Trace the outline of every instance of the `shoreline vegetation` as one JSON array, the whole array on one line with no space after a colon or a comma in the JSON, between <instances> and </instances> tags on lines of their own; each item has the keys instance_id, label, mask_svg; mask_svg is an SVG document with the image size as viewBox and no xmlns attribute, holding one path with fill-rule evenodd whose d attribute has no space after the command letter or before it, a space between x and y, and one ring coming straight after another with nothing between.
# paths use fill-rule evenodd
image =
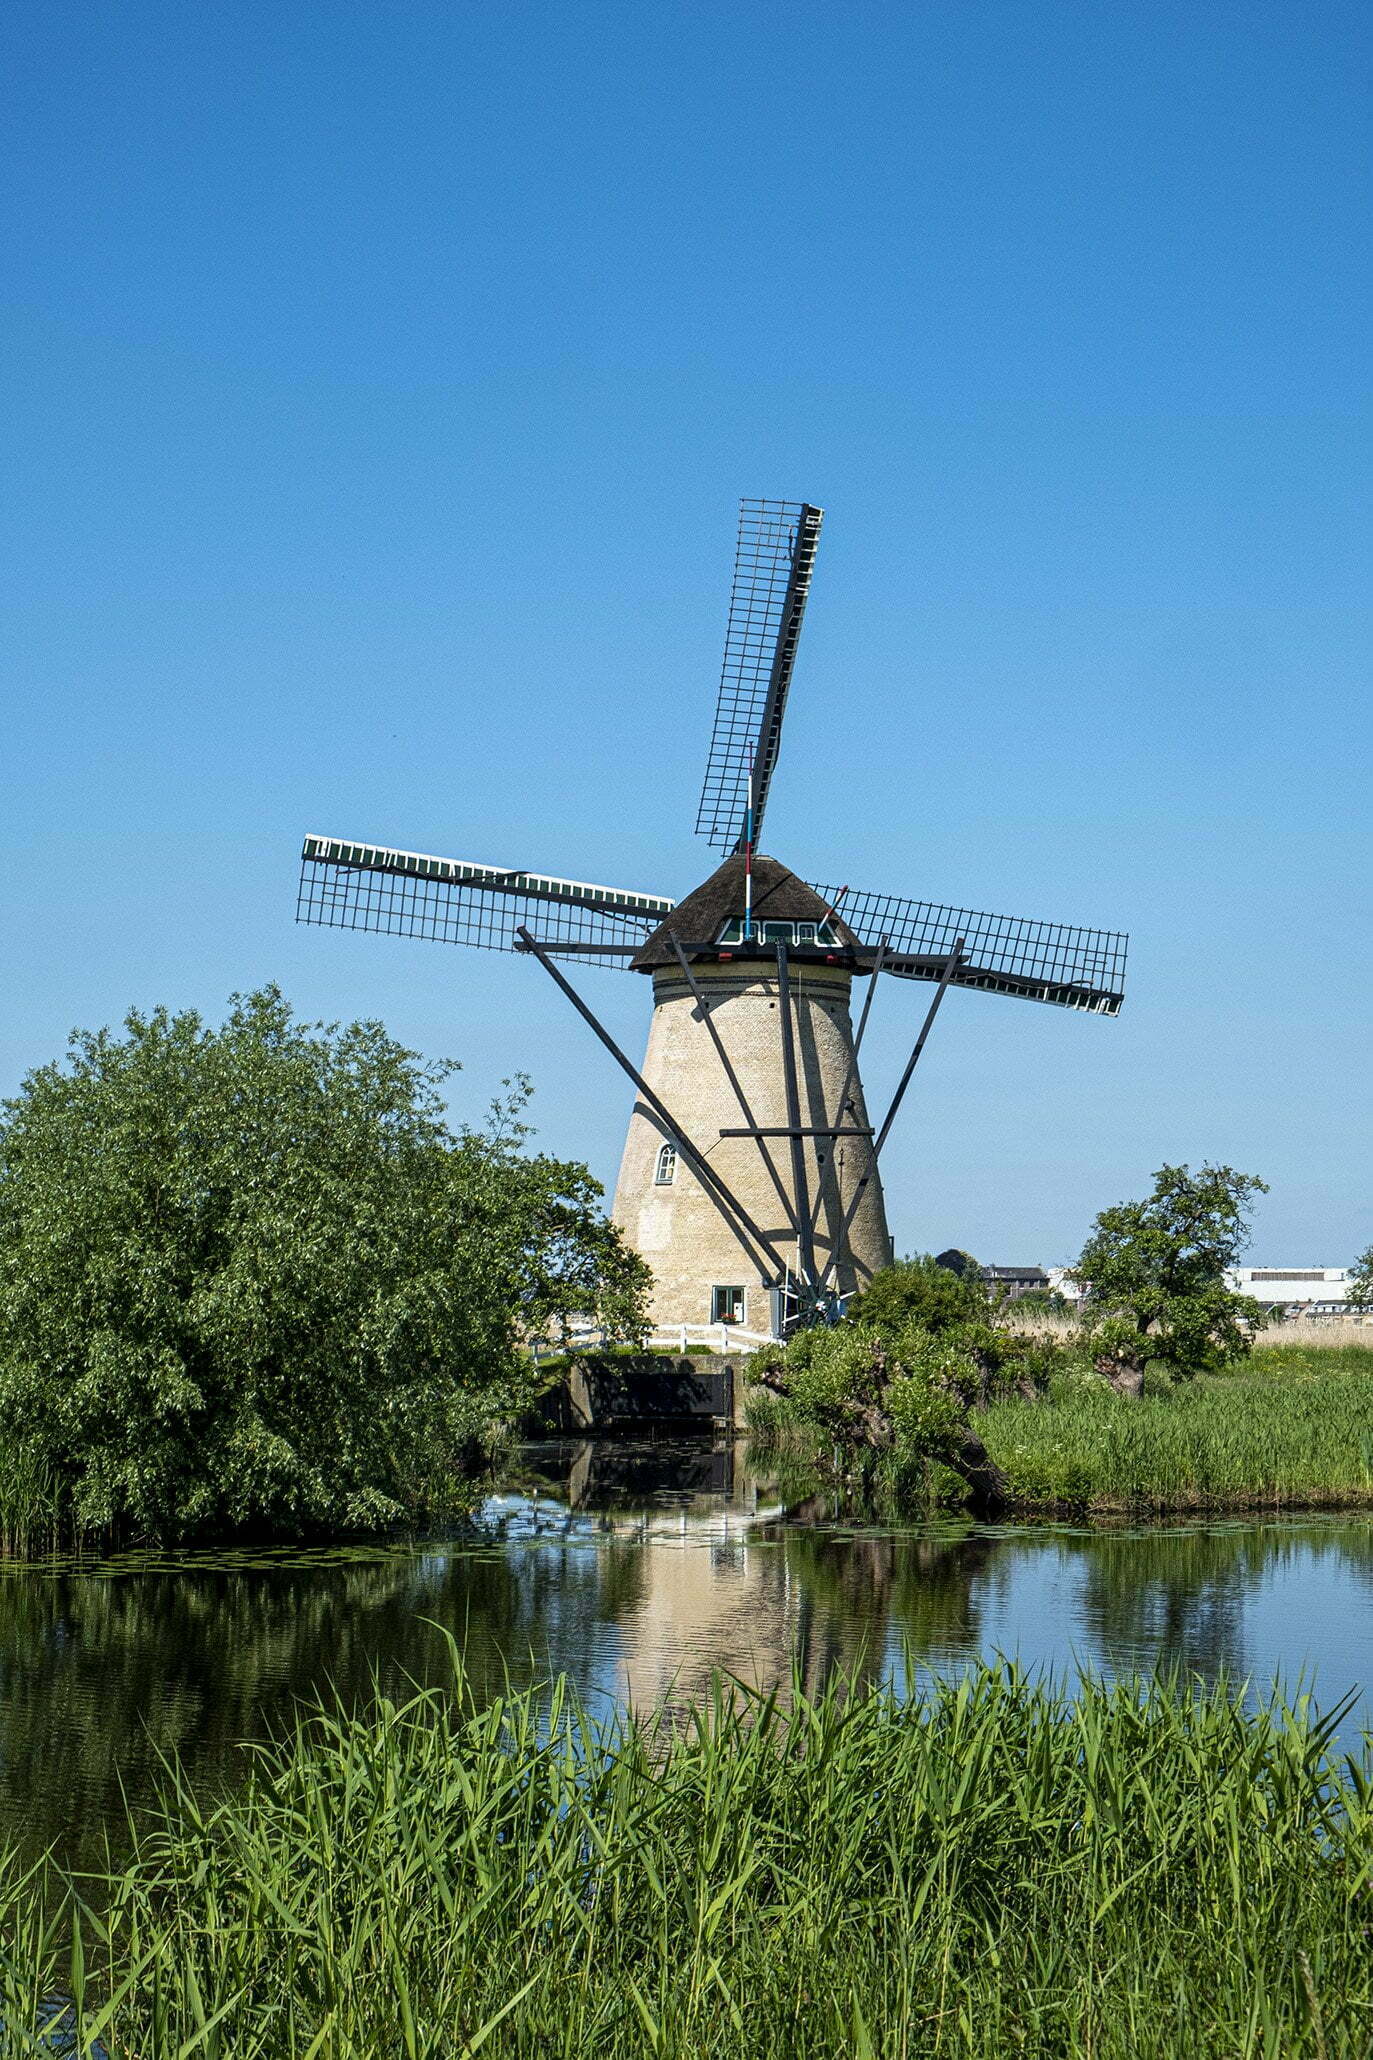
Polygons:
<instances>
[{"instance_id":1,"label":"shoreline vegetation","mask_svg":"<svg viewBox=\"0 0 1373 2060\"><path fill-rule=\"evenodd\" d=\"M1160 1384L1126 1407L1102 1383L1083 1380L1053 1386L1037 1405L1001 1402L990 1405L979 1426L989 1452L1007 1476L1016 1512L1111 1515L1289 1511L1373 1507L1373 1332L1362 1331L1362 1342L1268 1341L1230 1370L1175 1387Z\"/></svg>"},{"instance_id":2,"label":"shoreline vegetation","mask_svg":"<svg viewBox=\"0 0 1373 2060\"><path fill-rule=\"evenodd\" d=\"M693 1711L596 1720L563 1680L483 1704L452 1643L453 1684L361 1716L317 1707L257 1757L247 1786L213 1805L174 1776L121 1873L70 1880L48 1865L0 1882L0 2022L25 2050L369 2060L377 2055L662 2056L662 2060L1007 2055L1343 2054L1365 2051L1373 2017L1368 1936L1373 1888L1373 1747L1344 1758L1332 1742L1341 1712L1319 1721L1305 1702L1250 1705L1226 1682L1036 1683L1009 1666L983 1667L902 1703L886 1688L836 1682L820 1694L759 1697L721 1680Z\"/></svg>"},{"instance_id":3,"label":"shoreline vegetation","mask_svg":"<svg viewBox=\"0 0 1373 2060\"><path fill-rule=\"evenodd\" d=\"M968 1417L1004 1485L1003 1517L1156 1517L1373 1508L1373 1329L1350 1322L1267 1335L1232 1367L1180 1384L1149 1376L1139 1399L1125 1401L1091 1368L1081 1335L1070 1319L1035 1318L1034 1333L1053 1344L1065 1361L1040 1390L990 1397ZM827 1452L812 1423L800 1422L765 1389L753 1390L746 1416L754 1450L802 1476L811 1467L816 1485L837 1505L882 1516L968 1506L968 1485L935 1455L907 1466L882 1453Z\"/></svg>"},{"instance_id":4,"label":"shoreline vegetation","mask_svg":"<svg viewBox=\"0 0 1373 2060\"><path fill-rule=\"evenodd\" d=\"M271 986L233 999L219 1027L190 1011L129 1012L121 1032L74 1033L65 1060L36 1069L0 1108L0 1538L6 1550L337 1539L433 1525L462 1510L499 1440L538 1386L523 1339L588 1321L627 1341L643 1333L649 1271L604 1214L602 1190L584 1166L533 1150L525 1080L506 1081L480 1130L452 1122L444 1092L455 1063L423 1060L374 1023L304 1023Z\"/></svg>"},{"instance_id":5,"label":"shoreline vegetation","mask_svg":"<svg viewBox=\"0 0 1373 2060\"><path fill-rule=\"evenodd\" d=\"M1359 1507L1373 1504L1373 1357L1365 1333L1321 1348L1291 1335L1263 1345L1276 1313L1232 1285L1266 1183L1229 1165L1162 1165L1147 1197L1102 1209L1069 1275L1078 1303L1042 1291L1020 1302L998 1294L996 1275L964 1250L912 1256L879 1271L849 1302L836 1325L802 1330L754 1355L746 1417L755 1442L837 1514L894 1518L949 1504L983 1519L1043 1515L1132 1517ZM1361 1313L1373 1302L1373 1250L1349 1269L1350 1296Z\"/></svg>"}]
</instances>

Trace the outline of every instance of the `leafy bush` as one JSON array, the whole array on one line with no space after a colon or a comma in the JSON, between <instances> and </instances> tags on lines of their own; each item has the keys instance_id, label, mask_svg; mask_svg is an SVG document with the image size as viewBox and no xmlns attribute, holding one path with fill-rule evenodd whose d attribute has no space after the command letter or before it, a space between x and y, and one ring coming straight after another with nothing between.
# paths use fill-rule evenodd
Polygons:
<instances>
[{"instance_id":1,"label":"leafy bush","mask_svg":"<svg viewBox=\"0 0 1373 2060\"><path fill-rule=\"evenodd\" d=\"M1369 1245L1355 1260L1348 1273L1347 1300L1350 1308L1361 1313L1373 1310L1373 1245Z\"/></svg>"},{"instance_id":2,"label":"leafy bush","mask_svg":"<svg viewBox=\"0 0 1373 2060\"><path fill-rule=\"evenodd\" d=\"M486 1133L450 1130L438 1091L450 1065L425 1065L373 1023L302 1026L275 988L235 1001L222 1029L207 1028L195 1013L129 1015L124 1034L74 1034L67 1062L38 1069L0 1112L0 1444L44 1485L47 1515L66 1532L168 1540L208 1534L363 1529L442 1513L494 1424L518 1403L530 1370L518 1342L580 1312L629 1336L641 1327L646 1270L599 1213L600 1190L583 1167L525 1153L522 1083L496 1109Z\"/></svg>"},{"instance_id":3,"label":"leafy bush","mask_svg":"<svg viewBox=\"0 0 1373 2060\"><path fill-rule=\"evenodd\" d=\"M911 1256L875 1273L867 1288L848 1300L847 1319L890 1333L915 1325L937 1334L971 1322L988 1321L992 1306L987 1286L973 1261L961 1273L939 1263L929 1254Z\"/></svg>"}]
</instances>

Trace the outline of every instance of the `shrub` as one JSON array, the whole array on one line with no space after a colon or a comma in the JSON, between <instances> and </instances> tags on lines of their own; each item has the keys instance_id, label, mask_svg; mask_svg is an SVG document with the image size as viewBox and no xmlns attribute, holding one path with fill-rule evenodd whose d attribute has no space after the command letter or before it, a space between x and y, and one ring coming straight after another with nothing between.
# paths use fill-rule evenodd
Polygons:
<instances>
[{"instance_id":1,"label":"shrub","mask_svg":"<svg viewBox=\"0 0 1373 2060\"><path fill-rule=\"evenodd\" d=\"M0 1112L0 1440L44 1486L44 1517L68 1532L166 1540L209 1534L364 1529L443 1512L495 1423L517 1405L530 1370L518 1342L579 1311L630 1334L641 1324L645 1268L598 1211L600 1190L583 1167L525 1153L521 1086L495 1110L487 1132L451 1131L438 1092L449 1065L426 1066L373 1023L302 1026L275 988L235 1001L222 1029L207 1028L195 1013L129 1015L124 1034L75 1034L66 1064L39 1068Z\"/></svg>"},{"instance_id":2,"label":"shrub","mask_svg":"<svg viewBox=\"0 0 1373 2060\"><path fill-rule=\"evenodd\" d=\"M910 1256L876 1273L866 1288L848 1300L847 1319L891 1333L916 1325L936 1334L973 1322L987 1322L993 1308L987 1286L974 1262L960 1272L937 1262L930 1254Z\"/></svg>"}]
</instances>

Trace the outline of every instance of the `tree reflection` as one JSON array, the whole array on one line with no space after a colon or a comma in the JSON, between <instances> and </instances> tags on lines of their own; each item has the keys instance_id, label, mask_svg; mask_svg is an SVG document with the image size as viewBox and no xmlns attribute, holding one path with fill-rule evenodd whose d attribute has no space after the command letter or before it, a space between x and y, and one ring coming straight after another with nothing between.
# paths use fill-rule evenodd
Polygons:
<instances>
[{"instance_id":1,"label":"tree reflection","mask_svg":"<svg viewBox=\"0 0 1373 2060\"><path fill-rule=\"evenodd\" d=\"M795 1667L811 1692L839 1672L863 1678L900 1670L904 1654L938 1669L1004 1649L1032 1664L1052 1654L1119 1669L1172 1661L1211 1677L1253 1669L1245 1641L1260 1620L1269 1643L1307 1639L1289 1662L1317 1661L1325 1694L1336 1695L1359 1673L1353 1657L1373 1580L1373 1528L1365 1521L1088 1533L1045 1528L989 1532L951 1522L923 1531L835 1526L821 1505L783 1510L776 1483L749 1467L740 1449L703 1442L681 1448L567 1445L527 1454L466 1535L411 1548L126 1562L64 1572L13 1566L0 1571L0 1832L31 1850L55 1840L78 1864L99 1861L107 1831L117 1854L126 1839L125 1796L136 1810L147 1800L161 1759L179 1754L202 1793L243 1776L241 1744L290 1722L300 1701L336 1690L350 1705L445 1680L450 1662L436 1624L453 1632L479 1695L565 1671L586 1696L694 1703L716 1667L785 1693ZM1280 1588L1282 1597L1262 1620L1249 1605Z\"/></svg>"},{"instance_id":2,"label":"tree reflection","mask_svg":"<svg viewBox=\"0 0 1373 2060\"><path fill-rule=\"evenodd\" d=\"M1314 1634L1350 1581L1365 1589L1373 1580L1373 1529L1357 1520L1333 1528L1317 1523L1252 1525L1097 1534L1072 1540L1070 1548L1082 1567L1081 1620L1087 1640L1119 1665L1127 1662L1148 1670L1160 1659L1213 1680L1223 1672L1241 1678L1253 1671L1254 1662L1246 1640L1247 1605L1281 1576L1295 1574L1310 1591L1309 1625ZM1298 1667L1306 1655L1298 1652L1293 1661Z\"/></svg>"}]
</instances>

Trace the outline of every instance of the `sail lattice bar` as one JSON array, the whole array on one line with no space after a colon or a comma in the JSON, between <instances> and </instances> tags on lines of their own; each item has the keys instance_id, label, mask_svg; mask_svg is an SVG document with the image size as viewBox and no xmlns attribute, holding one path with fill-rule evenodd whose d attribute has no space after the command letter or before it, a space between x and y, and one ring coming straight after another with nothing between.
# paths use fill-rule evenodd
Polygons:
<instances>
[{"instance_id":1,"label":"sail lattice bar","mask_svg":"<svg viewBox=\"0 0 1373 2060\"><path fill-rule=\"evenodd\" d=\"M963 939L963 961L952 976L952 984L1113 1016L1118 1014L1123 1000L1128 937L1124 934L937 905L878 893L846 892L810 883L829 904L837 901L842 919L865 944L875 947L884 937L888 940L883 969L902 977L938 981L957 940Z\"/></svg>"},{"instance_id":2,"label":"sail lattice bar","mask_svg":"<svg viewBox=\"0 0 1373 2060\"><path fill-rule=\"evenodd\" d=\"M809 504L747 498L741 502L735 569L716 715L695 830L714 847L727 852L743 847L752 767L755 843L780 745L780 734L824 511Z\"/></svg>"},{"instance_id":3,"label":"sail lattice bar","mask_svg":"<svg viewBox=\"0 0 1373 2060\"><path fill-rule=\"evenodd\" d=\"M548 944L639 944L675 906L670 898L513 869L313 835L303 843L297 919L306 923L411 936L483 948L514 951L520 925L531 925Z\"/></svg>"}]
</instances>

